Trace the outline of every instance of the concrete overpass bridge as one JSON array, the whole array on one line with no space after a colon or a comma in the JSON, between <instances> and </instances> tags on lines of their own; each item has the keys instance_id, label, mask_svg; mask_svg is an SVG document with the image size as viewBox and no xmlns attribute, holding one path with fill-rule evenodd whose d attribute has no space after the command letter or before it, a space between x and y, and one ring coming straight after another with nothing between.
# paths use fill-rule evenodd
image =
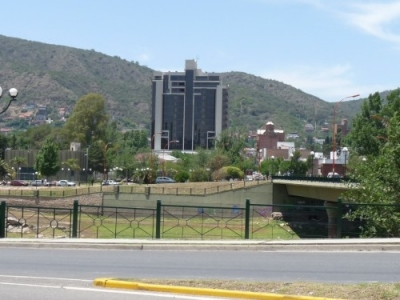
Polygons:
<instances>
[{"instance_id":1,"label":"concrete overpass bridge","mask_svg":"<svg viewBox=\"0 0 400 300\"><path fill-rule=\"evenodd\" d=\"M272 181L273 183L273 199L274 203L282 203L284 199L293 198L312 199L332 202L336 202L342 193L348 190L348 185L342 181L336 178L330 180L327 178L309 178L305 177L300 179L295 177L273 177Z\"/></svg>"},{"instance_id":2,"label":"concrete overpass bridge","mask_svg":"<svg viewBox=\"0 0 400 300\"><path fill-rule=\"evenodd\" d=\"M294 177L284 177L278 176L272 178L273 200L274 205L281 205L281 210L285 210L284 205L295 205L316 206L323 207L328 218L328 237L340 237L340 228L338 231L338 224L341 223L337 218L341 218L341 212L339 212L339 207L342 203L337 203L342 194L350 188L344 181L339 178L330 178ZM315 212L307 217L318 219L325 214L320 210L319 211L320 215L315 215Z\"/></svg>"}]
</instances>

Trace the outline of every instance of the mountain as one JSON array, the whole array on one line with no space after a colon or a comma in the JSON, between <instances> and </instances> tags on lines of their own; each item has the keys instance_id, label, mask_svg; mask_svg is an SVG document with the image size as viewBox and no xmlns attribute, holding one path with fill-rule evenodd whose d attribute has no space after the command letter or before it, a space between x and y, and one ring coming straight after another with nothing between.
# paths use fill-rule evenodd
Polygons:
<instances>
[{"instance_id":1,"label":"mountain","mask_svg":"<svg viewBox=\"0 0 400 300\"><path fill-rule=\"evenodd\" d=\"M59 120L64 112L71 112L78 99L90 92L101 94L105 97L108 112L121 128L150 128L151 100L151 81L154 70L135 62L131 62L116 56L111 57L92 50L83 50L69 47L52 45L2 36L0 34L0 85L5 90L15 86L19 91L18 101L14 103L7 113L1 116L2 125L9 124L30 109L46 106L49 117L54 120ZM231 126L244 126L250 131L254 131L269 121L274 122L276 128L281 128L289 132L304 132L305 124L317 125L317 134L320 127L328 127L332 122L334 103L330 103L283 83L240 72L220 73L224 84L229 85L230 101L229 105ZM361 101L348 101L342 103L336 113L338 122L341 118L351 119L359 110ZM181 64L184 65L184 57Z\"/></svg>"}]
</instances>

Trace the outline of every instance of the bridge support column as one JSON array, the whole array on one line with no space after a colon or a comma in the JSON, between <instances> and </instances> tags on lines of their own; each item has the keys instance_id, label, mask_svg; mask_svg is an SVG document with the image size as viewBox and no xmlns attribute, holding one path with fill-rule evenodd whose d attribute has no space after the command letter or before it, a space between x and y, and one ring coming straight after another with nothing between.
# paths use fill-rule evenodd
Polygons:
<instances>
[{"instance_id":1,"label":"bridge support column","mask_svg":"<svg viewBox=\"0 0 400 300\"><path fill-rule=\"evenodd\" d=\"M337 217L337 205L335 202L325 201L324 204L324 206L326 209L328 217L328 238L337 238L338 236Z\"/></svg>"}]
</instances>

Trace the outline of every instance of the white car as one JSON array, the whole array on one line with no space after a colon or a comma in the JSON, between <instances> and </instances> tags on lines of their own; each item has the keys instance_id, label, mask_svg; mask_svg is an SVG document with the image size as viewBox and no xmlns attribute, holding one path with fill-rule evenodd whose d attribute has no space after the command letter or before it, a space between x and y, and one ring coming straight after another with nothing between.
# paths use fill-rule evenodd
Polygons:
<instances>
[{"instance_id":1,"label":"white car","mask_svg":"<svg viewBox=\"0 0 400 300\"><path fill-rule=\"evenodd\" d=\"M65 180L60 180L57 182L57 186L76 186L76 183L71 181Z\"/></svg>"},{"instance_id":2,"label":"white car","mask_svg":"<svg viewBox=\"0 0 400 300\"><path fill-rule=\"evenodd\" d=\"M113 180L104 180L102 183L102 185L118 185L119 183Z\"/></svg>"},{"instance_id":3,"label":"white car","mask_svg":"<svg viewBox=\"0 0 400 300\"><path fill-rule=\"evenodd\" d=\"M253 181L254 180L252 175L246 175L245 177L245 181Z\"/></svg>"},{"instance_id":4,"label":"white car","mask_svg":"<svg viewBox=\"0 0 400 300\"><path fill-rule=\"evenodd\" d=\"M327 176L327 178L340 178L341 177L338 173L334 172L329 172Z\"/></svg>"}]
</instances>

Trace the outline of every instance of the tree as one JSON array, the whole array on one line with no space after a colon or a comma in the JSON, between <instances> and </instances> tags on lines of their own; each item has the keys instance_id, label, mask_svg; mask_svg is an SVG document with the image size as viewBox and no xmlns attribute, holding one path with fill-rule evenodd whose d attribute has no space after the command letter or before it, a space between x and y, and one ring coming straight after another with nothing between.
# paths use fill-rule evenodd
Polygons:
<instances>
[{"instance_id":1,"label":"tree","mask_svg":"<svg viewBox=\"0 0 400 300\"><path fill-rule=\"evenodd\" d=\"M309 167L309 164L306 162L300 160L301 156L301 155L300 151L297 150L293 152L293 156L291 156L290 163L290 173L296 176L304 176L306 173Z\"/></svg>"},{"instance_id":2,"label":"tree","mask_svg":"<svg viewBox=\"0 0 400 300\"><path fill-rule=\"evenodd\" d=\"M375 114L370 113L370 118L357 119L359 122L357 128L358 132L363 135L366 141L362 141L354 134L351 141L356 149L350 149L354 154L350 160L349 165L349 174L352 182L348 183L350 188L343 196L345 202L360 203L364 205L356 205L356 209L348 213L346 217L352 220L358 219L362 221L362 235L368 237L396 237L400 236L400 213L399 209L400 201L400 159L400 94L398 89L387 97L387 104L379 107L379 113ZM365 122L364 127L371 129L371 137L368 137L361 126L361 119Z\"/></svg>"},{"instance_id":3,"label":"tree","mask_svg":"<svg viewBox=\"0 0 400 300\"><path fill-rule=\"evenodd\" d=\"M93 143L89 149L89 168L95 171L103 173L104 169L104 148L103 144L99 141L100 142Z\"/></svg>"},{"instance_id":4,"label":"tree","mask_svg":"<svg viewBox=\"0 0 400 300\"><path fill-rule=\"evenodd\" d=\"M75 106L73 112L66 122L65 128L65 133L68 137L70 142L71 141L81 142L83 148L93 144L93 140L106 140L107 127L109 118L105 109L105 99L100 95L91 93L79 99L79 100Z\"/></svg>"},{"instance_id":5,"label":"tree","mask_svg":"<svg viewBox=\"0 0 400 300\"><path fill-rule=\"evenodd\" d=\"M67 175L71 176L74 176L74 172L80 170L80 166L79 165L77 159L70 158L63 162L62 161L62 165L64 165L67 170L69 170L70 173Z\"/></svg>"},{"instance_id":6,"label":"tree","mask_svg":"<svg viewBox=\"0 0 400 300\"><path fill-rule=\"evenodd\" d=\"M43 176L48 177L56 174L60 170L59 153L59 149L51 139L47 139L42 147L39 151L36 156L35 163L35 170Z\"/></svg>"},{"instance_id":7,"label":"tree","mask_svg":"<svg viewBox=\"0 0 400 300\"><path fill-rule=\"evenodd\" d=\"M357 114L353 121L353 128L346 138L346 142L351 148L354 154L359 155L378 155L382 146L384 145L386 137L386 129L384 123L385 118L389 116L389 112L388 109L383 110L383 101L378 92L369 96L367 100L361 105L361 113Z\"/></svg>"},{"instance_id":8,"label":"tree","mask_svg":"<svg viewBox=\"0 0 400 300\"><path fill-rule=\"evenodd\" d=\"M17 173L18 176L20 169L21 166L26 165L27 161L25 157L15 157L10 160L10 164L15 167L15 169ZM12 175L15 176L15 174Z\"/></svg>"}]
</instances>

